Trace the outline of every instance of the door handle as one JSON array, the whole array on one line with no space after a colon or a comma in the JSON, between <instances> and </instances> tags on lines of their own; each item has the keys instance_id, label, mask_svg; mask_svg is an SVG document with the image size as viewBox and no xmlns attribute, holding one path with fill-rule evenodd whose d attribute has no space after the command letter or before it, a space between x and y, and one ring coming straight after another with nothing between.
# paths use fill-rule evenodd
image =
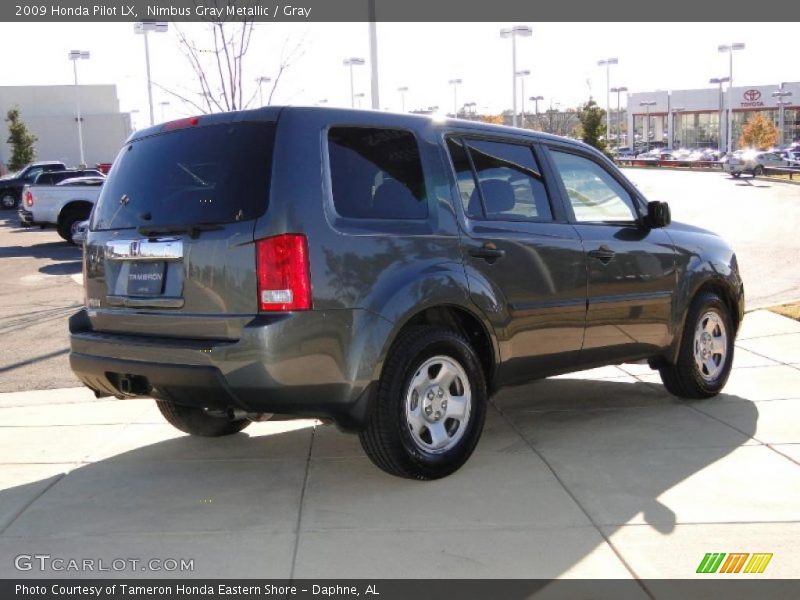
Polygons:
<instances>
[{"instance_id":1,"label":"door handle","mask_svg":"<svg viewBox=\"0 0 800 600\"><path fill-rule=\"evenodd\" d=\"M477 248L470 248L469 253L472 257L484 259L487 263L491 264L500 258L505 257L505 251L497 248L493 242L487 242Z\"/></svg>"},{"instance_id":2,"label":"door handle","mask_svg":"<svg viewBox=\"0 0 800 600\"><path fill-rule=\"evenodd\" d=\"M589 251L588 254L589 256L598 260L604 264L608 264L615 256L615 252L611 250L605 245L601 245L600 247L595 250Z\"/></svg>"}]
</instances>

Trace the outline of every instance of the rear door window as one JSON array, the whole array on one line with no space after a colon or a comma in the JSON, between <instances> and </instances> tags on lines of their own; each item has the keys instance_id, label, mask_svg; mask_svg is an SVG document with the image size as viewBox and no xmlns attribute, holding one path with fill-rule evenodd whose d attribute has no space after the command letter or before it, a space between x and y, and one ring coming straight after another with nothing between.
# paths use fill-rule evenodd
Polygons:
<instances>
[{"instance_id":1,"label":"rear door window","mask_svg":"<svg viewBox=\"0 0 800 600\"><path fill-rule=\"evenodd\" d=\"M531 147L525 144L485 140L448 138L448 147L456 174L461 198L466 214L471 218L478 219L516 221L550 221L552 217L547 192L541 172Z\"/></svg>"},{"instance_id":2,"label":"rear door window","mask_svg":"<svg viewBox=\"0 0 800 600\"><path fill-rule=\"evenodd\" d=\"M275 127L274 123L243 122L232 124L219 124L187 128L159 134L130 142L122 149L103 187L93 218L92 229L99 230L172 225L221 224L254 219L262 215L267 207Z\"/></svg>"},{"instance_id":3,"label":"rear door window","mask_svg":"<svg viewBox=\"0 0 800 600\"><path fill-rule=\"evenodd\" d=\"M339 127L330 128L328 135L328 151L334 208L339 215L345 218L422 220L428 218L428 203L419 149L414 133L405 130L361 127Z\"/></svg>"}]
</instances>

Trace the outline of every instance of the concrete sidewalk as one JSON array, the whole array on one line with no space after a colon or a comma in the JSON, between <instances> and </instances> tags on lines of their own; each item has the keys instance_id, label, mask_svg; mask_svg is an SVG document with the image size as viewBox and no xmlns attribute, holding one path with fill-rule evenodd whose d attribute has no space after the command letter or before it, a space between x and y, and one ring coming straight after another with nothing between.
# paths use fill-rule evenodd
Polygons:
<instances>
[{"instance_id":1,"label":"concrete sidewalk","mask_svg":"<svg viewBox=\"0 0 800 600\"><path fill-rule=\"evenodd\" d=\"M44 554L66 559L194 559L193 573L128 570L84 576L296 577L689 578L707 552L767 552L775 555L762 577L798 577L800 566L800 323L761 310L747 315L737 344L734 371L724 394L709 401L681 402L664 392L657 375L640 364L597 369L502 391L493 401L484 435L475 454L463 469L442 481L419 483L386 476L364 457L357 439L311 421L253 424L242 434L219 440L185 437L164 422L151 401L96 401L88 391L75 389L0 394L0 577L77 576L75 572L16 571L13 557L22 554Z\"/></svg>"}]
</instances>

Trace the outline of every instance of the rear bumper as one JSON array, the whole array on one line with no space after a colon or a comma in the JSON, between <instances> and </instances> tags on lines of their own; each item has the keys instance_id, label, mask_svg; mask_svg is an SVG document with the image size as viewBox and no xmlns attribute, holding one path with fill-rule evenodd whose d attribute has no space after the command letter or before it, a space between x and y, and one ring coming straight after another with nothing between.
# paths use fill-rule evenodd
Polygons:
<instances>
[{"instance_id":1,"label":"rear bumper","mask_svg":"<svg viewBox=\"0 0 800 600\"><path fill-rule=\"evenodd\" d=\"M18 210L18 215L22 224L27 226L39 224L34 221L34 217L32 212L28 210L24 209L20 207Z\"/></svg>"},{"instance_id":2,"label":"rear bumper","mask_svg":"<svg viewBox=\"0 0 800 600\"><path fill-rule=\"evenodd\" d=\"M363 311L313 311L284 315L257 317L244 327L238 341L185 340L113 334L92 331L85 308L70 318L71 368L85 385L102 394L125 398L150 396L192 406L220 408L237 408L249 412L329 418L345 429L358 430L364 425L373 387L371 377L360 377L358 373L371 373L373 366L358 350L357 339L343 339L342 332L353 332L353 322Z\"/></svg>"}]
</instances>

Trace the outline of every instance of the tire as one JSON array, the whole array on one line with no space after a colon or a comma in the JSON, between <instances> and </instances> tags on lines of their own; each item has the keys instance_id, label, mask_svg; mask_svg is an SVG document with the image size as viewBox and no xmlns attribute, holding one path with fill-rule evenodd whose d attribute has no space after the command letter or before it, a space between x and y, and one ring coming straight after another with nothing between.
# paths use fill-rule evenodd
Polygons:
<instances>
[{"instance_id":1,"label":"tire","mask_svg":"<svg viewBox=\"0 0 800 600\"><path fill-rule=\"evenodd\" d=\"M661 378L668 391L674 395L688 399L698 399L707 398L717 395L725 386L731 370L734 354L734 329L729 309L718 295L706 292L700 295L694 300L688 313L679 350L677 364L659 368Z\"/></svg>"},{"instance_id":2,"label":"tire","mask_svg":"<svg viewBox=\"0 0 800 600\"><path fill-rule=\"evenodd\" d=\"M0 193L0 206L4 209L13 209L17 206L18 202L18 198L16 193L12 190L5 190Z\"/></svg>"},{"instance_id":3,"label":"tire","mask_svg":"<svg viewBox=\"0 0 800 600\"><path fill-rule=\"evenodd\" d=\"M486 412L487 398L485 374L474 350L462 335L443 327L412 327L402 333L392 347L383 370L374 404L371 408L366 427L359 435L362 447L374 464L389 474L412 479L429 480L445 477L460 468L472 454L483 430ZM436 381L440 374L449 381L440 387Z\"/></svg>"},{"instance_id":4,"label":"tire","mask_svg":"<svg viewBox=\"0 0 800 600\"><path fill-rule=\"evenodd\" d=\"M741 172L732 172L731 175L735 178L740 178L741 174Z\"/></svg>"},{"instance_id":5,"label":"tire","mask_svg":"<svg viewBox=\"0 0 800 600\"><path fill-rule=\"evenodd\" d=\"M248 419L234 420L210 414L205 409L176 404L172 402L163 400L155 400L159 410L166 420L177 429L187 434L204 437L217 437L235 434L243 430L252 422Z\"/></svg>"},{"instance_id":6,"label":"tire","mask_svg":"<svg viewBox=\"0 0 800 600\"><path fill-rule=\"evenodd\" d=\"M763 176L765 171L764 172L764 167L760 165L759 165L754 168L753 173L753 177L759 176Z\"/></svg>"},{"instance_id":7,"label":"tire","mask_svg":"<svg viewBox=\"0 0 800 600\"><path fill-rule=\"evenodd\" d=\"M88 218L87 212L72 210L66 212L59 220L57 230L60 237L71 244L75 244L73 238L77 225Z\"/></svg>"}]
</instances>

